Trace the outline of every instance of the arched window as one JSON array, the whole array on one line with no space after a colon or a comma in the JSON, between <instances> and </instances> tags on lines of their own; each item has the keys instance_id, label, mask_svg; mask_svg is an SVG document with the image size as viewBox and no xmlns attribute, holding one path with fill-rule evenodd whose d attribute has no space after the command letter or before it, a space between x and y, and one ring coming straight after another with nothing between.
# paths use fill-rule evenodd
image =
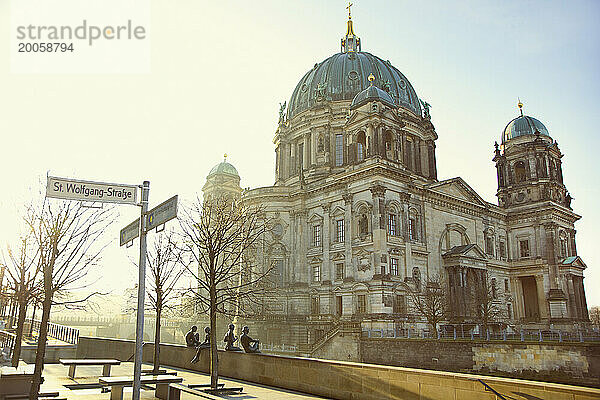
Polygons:
<instances>
[{"instance_id":1,"label":"arched window","mask_svg":"<svg viewBox=\"0 0 600 400\"><path fill-rule=\"evenodd\" d=\"M523 161L520 161L516 162L514 167L515 173L515 179L517 183L524 182L527 180L527 176L526 171L525 164Z\"/></svg>"},{"instance_id":2,"label":"arched window","mask_svg":"<svg viewBox=\"0 0 600 400\"><path fill-rule=\"evenodd\" d=\"M386 151L392 150L393 140L393 135L391 131L387 131L385 134L384 141L384 143Z\"/></svg>"},{"instance_id":3,"label":"arched window","mask_svg":"<svg viewBox=\"0 0 600 400\"><path fill-rule=\"evenodd\" d=\"M359 234L362 235L367 235L369 230L368 227L368 219L366 214L362 214L359 218Z\"/></svg>"},{"instance_id":4,"label":"arched window","mask_svg":"<svg viewBox=\"0 0 600 400\"><path fill-rule=\"evenodd\" d=\"M496 299L497 297L497 291L496 282L496 278L492 278L491 281L491 291L492 299Z\"/></svg>"},{"instance_id":5,"label":"arched window","mask_svg":"<svg viewBox=\"0 0 600 400\"><path fill-rule=\"evenodd\" d=\"M366 139L365 134L364 132L360 132L357 137L357 161L361 161L365 159L366 153Z\"/></svg>"}]
</instances>

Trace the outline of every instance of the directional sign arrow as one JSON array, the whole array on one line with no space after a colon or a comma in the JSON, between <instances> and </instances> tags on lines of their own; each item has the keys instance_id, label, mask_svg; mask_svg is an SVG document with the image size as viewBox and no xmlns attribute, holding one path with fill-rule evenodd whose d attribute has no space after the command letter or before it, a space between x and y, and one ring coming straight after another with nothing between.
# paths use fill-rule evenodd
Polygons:
<instances>
[{"instance_id":1,"label":"directional sign arrow","mask_svg":"<svg viewBox=\"0 0 600 400\"><path fill-rule=\"evenodd\" d=\"M148 210L147 217L146 232L148 232L156 227L164 224L170 220L177 217L177 213L178 195L176 195L160 204L149 211ZM125 227L120 232L120 247L128 243L138 237L140 232L140 218L137 219Z\"/></svg>"}]
</instances>

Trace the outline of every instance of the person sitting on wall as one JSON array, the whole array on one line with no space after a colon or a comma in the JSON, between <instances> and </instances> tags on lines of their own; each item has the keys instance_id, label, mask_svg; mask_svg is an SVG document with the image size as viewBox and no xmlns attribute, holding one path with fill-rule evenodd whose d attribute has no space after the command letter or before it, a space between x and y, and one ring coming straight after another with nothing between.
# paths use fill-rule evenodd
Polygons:
<instances>
[{"instance_id":1,"label":"person sitting on wall","mask_svg":"<svg viewBox=\"0 0 600 400\"><path fill-rule=\"evenodd\" d=\"M210 347L210 327L205 327L205 330L204 330L206 334L204 342L203 342L198 345L196 354L192 360L191 359L191 363L195 363L199 361L200 355L201 350Z\"/></svg>"},{"instance_id":2,"label":"person sitting on wall","mask_svg":"<svg viewBox=\"0 0 600 400\"><path fill-rule=\"evenodd\" d=\"M229 329L224 338L224 342L226 343L225 350L228 351L241 351L241 349L233 344L237 341L237 337L234 334L234 330L235 326L233 324L229 324Z\"/></svg>"},{"instance_id":3,"label":"person sitting on wall","mask_svg":"<svg viewBox=\"0 0 600 400\"><path fill-rule=\"evenodd\" d=\"M197 333L197 325L196 327L195 325L191 327L190 331L186 334L185 339L187 347L194 347L198 346L199 342L199 333Z\"/></svg>"},{"instance_id":4,"label":"person sitting on wall","mask_svg":"<svg viewBox=\"0 0 600 400\"><path fill-rule=\"evenodd\" d=\"M248 326L244 326L242 330L242 334L240 338L240 342L246 353L260 353L259 346L259 340L252 339L248 334L249 330Z\"/></svg>"}]
</instances>

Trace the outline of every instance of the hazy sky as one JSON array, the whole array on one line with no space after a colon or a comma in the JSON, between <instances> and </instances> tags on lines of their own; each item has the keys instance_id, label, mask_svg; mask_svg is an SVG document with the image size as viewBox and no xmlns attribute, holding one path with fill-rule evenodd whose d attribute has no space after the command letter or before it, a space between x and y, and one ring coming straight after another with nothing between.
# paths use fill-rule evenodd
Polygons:
<instances>
[{"instance_id":1,"label":"hazy sky","mask_svg":"<svg viewBox=\"0 0 600 400\"><path fill-rule=\"evenodd\" d=\"M339 51L347 14L344 1L152 1L149 34L151 46L151 74L18 75L9 73L9 0L0 0L0 130L2 134L2 195L0 199L0 246L15 242L19 233L19 219L24 203L38 188L46 173L91 180L137 184L149 179L151 207L175 194L188 201L199 192L211 167L221 161L224 152L240 172L243 187L269 186L274 182L274 139L279 103L288 100L299 79L316 63ZM496 178L492 148L508 121L517 116L517 96L524 102L524 112L542 121L563 152L564 182L574 198L572 206L584 218L576 224L578 252L589 267L584 276L589 305L600 305L600 257L595 249L600 230L599 193L600 175L595 158L599 144L600 113L595 109L600 102L600 43L600 3L595 1L417 1L355 1L353 9L354 30L362 38L362 49L387 60L405 74L420 97L431 103L432 120L438 133L437 150L439 180L460 176L488 201L495 203ZM134 285L137 276L127 257L136 257L136 248L125 250L118 247L118 230L138 216L138 207L120 206L120 215L109 235L115 241L105 253L104 264L95 272L101 286L121 289Z\"/></svg>"}]
</instances>

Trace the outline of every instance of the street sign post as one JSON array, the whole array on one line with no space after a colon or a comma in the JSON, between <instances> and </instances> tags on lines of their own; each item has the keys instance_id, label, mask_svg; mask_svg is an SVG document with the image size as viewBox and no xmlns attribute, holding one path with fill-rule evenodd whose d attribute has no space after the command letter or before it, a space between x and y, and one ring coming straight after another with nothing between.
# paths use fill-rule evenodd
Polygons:
<instances>
[{"instance_id":1,"label":"street sign post","mask_svg":"<svg viewBox=\"0 0 600 400\"><path fill-rule=\"evenodd\" d=\"M176 218L177 216L178 194L155 207L146 213L147 217L146 226L146 233L159 226L164 224L170 220ZM120 232L120 247L130 242L139 236L140 230L139 226L140 222L140 218L137 219L125 227Z\"/></svg>"},{"instance_id":2,"label":"street sign post","mask_svg":"<svg viewBox=\"0 0 600 400\"><path fill-rule=\"evenodd\" d=\"M47 180L46 197L58 198L68 200L74 200L94 202L101 202L137 205L137 185L130 185L110 183L96 182L54 177L48 176Z\"/></svg>"},{"instance_id":3,"label":"street sign post","mask_svg":"<svg viewBox=\"0 0 600 400\"><path fill-rule=\"evenodd\" d=\"M143 340L144 308L145 280L146 242L146 237L147 233L177 216L177 204L178 196L176 195L148 211L148 202L149 182L145 182L142 191L142 209L140 217L128 225L120 231L120 246L133 241L136 237L140 237L139 281L138 286L138 304L136 330L136 348L134 364L133 400L139 400L140 396L141 380L140 381Z\"/></svg>"}]
</instances>

